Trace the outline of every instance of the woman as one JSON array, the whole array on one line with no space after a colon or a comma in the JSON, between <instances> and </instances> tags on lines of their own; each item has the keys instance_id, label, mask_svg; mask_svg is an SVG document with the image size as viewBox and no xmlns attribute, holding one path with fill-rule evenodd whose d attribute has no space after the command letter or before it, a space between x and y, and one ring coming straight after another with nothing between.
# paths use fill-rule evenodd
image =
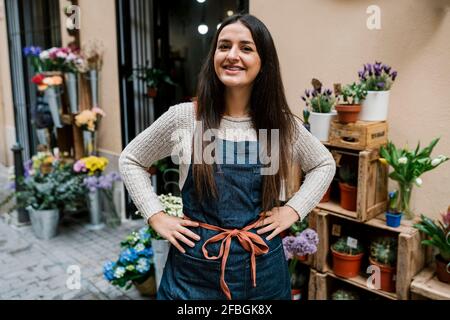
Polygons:
<instances>
[{"instance_id":1,"label":"woman","mask_svg":"<svg viewBox=\"0 0 450 320\"><path fill-rule=\"evenodd\" d=\"M301 122L294 117L286 102L276 50L271 36L265 25L253 15L235 15L223 22L217 32L199 77L196 103L185 103L173 106L127 146L120 157L120 169L125 184L133 200L152 228L172 244L158 291L157 299L290 299L290 279L280 234L298 220L303 219L318 203L330 184L335 172L335 163L327 149L303 127ZM155 160L180 154L180 188L182 192L184 219L166 215L153 190L146 170ZM306 176L303 186L281 207L280 200L284 201L285 182L289 176L289 168L293 165L300 165ZM206 140L203 132L215 133Z\"/></svg>"}]
</instances>

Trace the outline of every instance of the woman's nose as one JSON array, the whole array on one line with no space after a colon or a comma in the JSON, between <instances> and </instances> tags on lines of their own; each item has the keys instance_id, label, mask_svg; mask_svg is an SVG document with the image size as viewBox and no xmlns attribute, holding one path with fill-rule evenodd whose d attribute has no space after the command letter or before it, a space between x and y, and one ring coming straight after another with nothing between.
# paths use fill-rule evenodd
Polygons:
<instances>
[{"instance_id":1,"label":"woman's nose","mask_svg":"<svg viewBox=\"0 0 450 320\"><path fill-rule=\"evenodd\" d=\"M237 60L239 56L238 48L236 47L232 47L229 51L227 57L230 60Z\"/></svg>"}]
</instances>

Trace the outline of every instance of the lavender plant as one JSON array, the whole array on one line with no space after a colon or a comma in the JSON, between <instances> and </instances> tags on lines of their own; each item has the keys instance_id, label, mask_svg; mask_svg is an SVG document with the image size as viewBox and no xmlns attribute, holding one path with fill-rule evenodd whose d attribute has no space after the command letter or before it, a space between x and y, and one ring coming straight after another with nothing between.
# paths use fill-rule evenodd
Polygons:
<instances>
[{"instance_id":1,"label":"lavender plant","mask_svg":"<svg viewBox=\"0 0 450 320\"><path fill-rule=\"evenodd\" d=\"M333 94L333 92L329 89L323 89L320 81L316 79L312 79L313 90L305 90L305 95L300 98L305 102L306 106L314 112L319 113L330 113L332 109L336 103L336 99Z\"/></svg>"},{"instance_id":2,"label":"lavender plant","mask_svg":"<svg viewBox=\"0 0 450 320\"><path fill-rule=\"evenodd\" d=\"M366 90L371 91L386 91L390 89L397 76L397 71L392 71L392 68L389 66L377 61L373 64L368 63L363 65L363 70L359 71L358 74L360 82L365 86Z\"/></svg>"}]
</instances>

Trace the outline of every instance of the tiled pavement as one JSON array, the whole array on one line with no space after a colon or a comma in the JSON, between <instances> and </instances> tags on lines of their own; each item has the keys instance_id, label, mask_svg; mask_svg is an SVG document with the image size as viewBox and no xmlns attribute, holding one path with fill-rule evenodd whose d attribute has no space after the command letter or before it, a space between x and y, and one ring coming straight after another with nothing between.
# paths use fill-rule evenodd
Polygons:
<instances>
[{"instance_id":1,"label":"tiled pavement","mask_svg":"<svg viewBox=\"0 0 450 320\"><path fill-rule=\"evenodd\" d=\"M114 287L103 278L102 269L104 261L117 259L120 249L119 244L128 233L143 226L143 220L124 221L120 227L113 229L107 227L98 231L91 231L86 228L86 218L65 217L61 222L58 235L50 240L40 240L35 237L30 225L22 226L16 226L8 214L0 214L0 299L81 299L99 300L112 299L143 299L134 287L127 291ZM0 189L4 188L6 178L4 167L0 171ZM75 285L77 278L81 279L79 290ZM0 203L6 193L2 190L0 194ZM78 278L76 270L80 271Z\"/></svg>"}]
</instances>

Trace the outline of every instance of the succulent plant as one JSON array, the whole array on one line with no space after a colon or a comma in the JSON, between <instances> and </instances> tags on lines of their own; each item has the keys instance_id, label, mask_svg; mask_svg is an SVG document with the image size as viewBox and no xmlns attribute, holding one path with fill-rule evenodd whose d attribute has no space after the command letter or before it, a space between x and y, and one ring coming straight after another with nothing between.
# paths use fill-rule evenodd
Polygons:
<instances>
[{"instance_id":1,"label":"succulent plant","mask_svg":"<svg viewBox=\"0 0 450 320\"><path fill-rule=\"evenodd\" d=\"M360 300L359 296L356 292L343 289L339 289L333 293L332 296L332 300Z\"/></svg>"},{"instance_id":2,"label":"succulent plant","mask_svg":"<svg viewBox=\"0 0 450 320\"><path fill-rule=\"evenodd\" d=\"M351 247L347 245L347 237L341 237L332 245L332 249L337 252L340 253L351 255L357 255L364 252L364 251L363 247L359 241L358 241L356 249Z\"/></svg>"},{"instance_id":3,"label":"succulent plant","mask_svg":"<svg viewBox=\"0 0 450 320\"><path fill-rule=\"evenodd\" d=\"M355 169L351 166L347 164L343 164L339 169L339 174L341 182L346 183L352 186L356 186L357 184L357 173Z\"/></svg>"},{"instance_id":4,"label":"succulent plant","mask_svg":"<svg viewBox=\"0 0 450 320\"><path fill-rule=\"evenodd\" d=\"M379 263L391 266L395 266L397 259L397 239L390 237L380 237L371 242L370 249L370 257L375 261Z\"/></svg>"}]
</instances>

